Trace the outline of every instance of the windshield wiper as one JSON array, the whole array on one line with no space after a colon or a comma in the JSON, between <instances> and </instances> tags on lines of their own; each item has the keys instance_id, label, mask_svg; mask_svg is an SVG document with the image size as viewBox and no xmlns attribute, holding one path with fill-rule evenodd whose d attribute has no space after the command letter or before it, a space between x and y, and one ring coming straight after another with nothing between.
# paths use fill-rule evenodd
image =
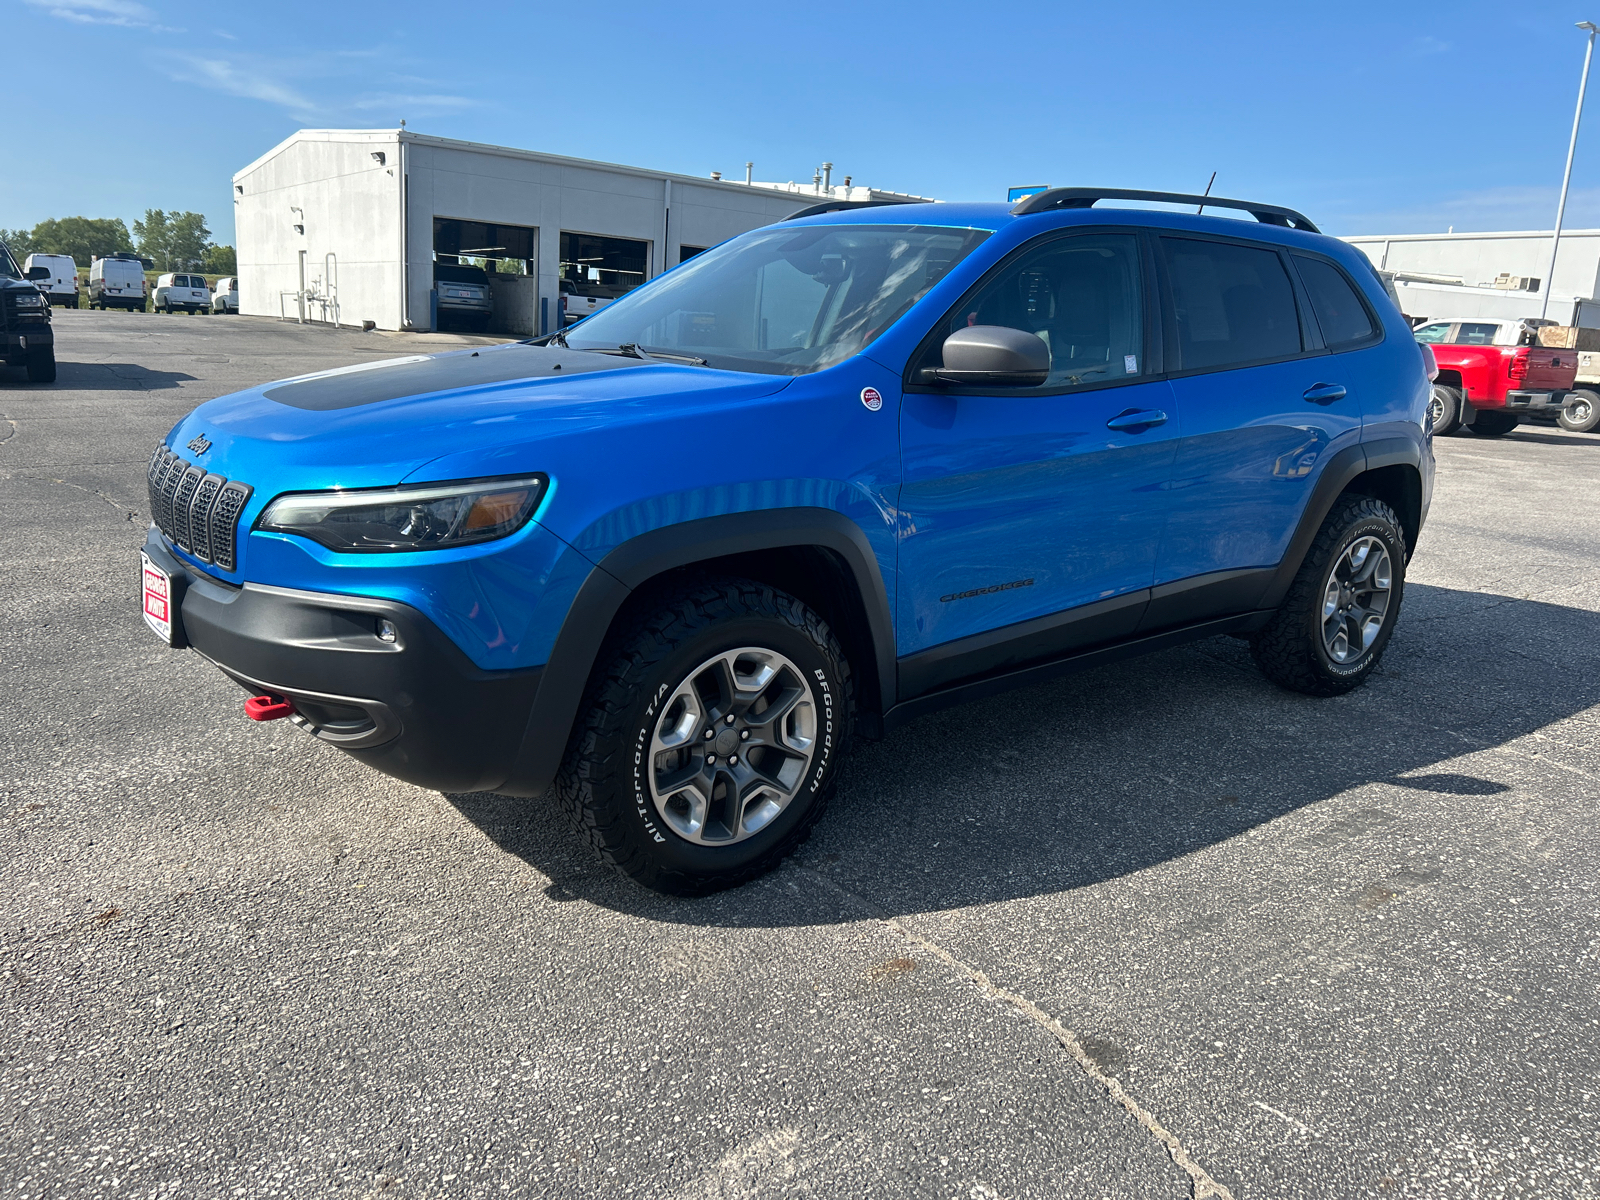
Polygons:
<instances>
[{"instance_id":1,"label":"windshield wiper","mask_svg":"<svg viewBox=\"0 0 1600 1200\"><path fill-rule=\"evenodd\" d=\"M647 350L634 343L625 343L620 345L613 351L602 351L609 353L618 353L644 360L654 360L680 362L698 366L708 366L708 360L697 356L666 351Z\"/></svg>"}]
</instances>

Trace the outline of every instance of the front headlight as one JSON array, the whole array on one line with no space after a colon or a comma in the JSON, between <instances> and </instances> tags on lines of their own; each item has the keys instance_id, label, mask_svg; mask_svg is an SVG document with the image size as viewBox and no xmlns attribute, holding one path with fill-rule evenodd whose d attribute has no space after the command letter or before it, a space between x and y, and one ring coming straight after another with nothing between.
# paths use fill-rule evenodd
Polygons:
<instances>
[{"instance_id":1,"label":"front headlight","mask_svg":"<svg viewBox=\"0 0 1600 1200\"><path fill-rule=\"evenodd\" d=\"M45 303L44 297L36 291L32 294L20 294L15 297L15 302L18 307L43 307Z\"/></svg>"},{"instance_id":2,"label":"front headlight","mask_svg":"<svg viewBox=\"0 0 1600 1200\"><path fill-rule=\"evenodd\" d=\"M453 548L502 538L521 528L532 515L549 482L544 474L530 476L359 491L286 494L271 501L258 520L255 529L307 537L330 549L342 552L396 552Z\"/></svg>"}]
</instances>

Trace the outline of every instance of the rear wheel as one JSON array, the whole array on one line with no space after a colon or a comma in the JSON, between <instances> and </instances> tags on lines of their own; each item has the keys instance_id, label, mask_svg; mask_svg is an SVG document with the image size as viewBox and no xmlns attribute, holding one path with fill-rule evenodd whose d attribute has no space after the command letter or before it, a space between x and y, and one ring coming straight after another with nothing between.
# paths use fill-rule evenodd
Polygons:
<instances>
[{"instance_id":1,"label":"rear wheel","mask_svg":"<svg viewBox=\"0 0 1600 1200\"><path fill-rule=\"evenodd\" d=\"M1351 495L1337 501L1324 522L1284 600L1267 626L1251 637L1252 654L1265 675L1283 688L1319 696L1338 695L1359 686L1378 664L1397 621L1403 594L1406 547L1399 521L1388 505L1371 497Z\"/></svg>"},{"instance_id":2,"label":"rear wheel","mask_svg":"<svg viewBox=\"0 0 1600 1200\"><path fill-rule=\"evenodd\" d=\"M1564 429L1574 432L1589 433L1600 427L1600 396L1588 391L1576 391L1571 393L1566 404L1562 409L1557 419L1559 425Z\"/></svg>"},{"instance_id":3,"label":"rear wheel","mask_svg":"<svg viewBox=\"0 0 1600 1200\"><path fill-rule=\"evenodd\" d=\"M827 804L844 753L852 715L852 681L842 650L826 623L798 599L752 580L710 580L671 596L601 655L556 783L555 794L571 820L608 865L654 891L695 896L744 883L773 868L804 841Z\"/></svg>"},{"instance_id":4,"label":"rear wheel","mask_svg":"<svg viewBox=\"0 0 1600 1200\"><path fill-rule=\"evenodd\" d=\"M56 381L57 369L53 346L36 348L30 348L26 363L27 377L30 382L41 383L50 383Z\"/></svg>"},{"instance_id":5,"label":"rear wheel","mask_svg":"<svg viewBox=\"0 0 1600 1200\"><path fill-rule=\"evenodd\" d=\"M1445 436L1455 431L1460 424L1462 397L1459 389L1438 383L1432 385L1429 403L1429 412L1435 436Z\"/></svg>"},{"instance_id":6,"label":"rear wheel","mask_svg":"<svg viewBox=\"0 0 1600 1200\"><path fill-rule=\"evenodd\" d=\"M1469 427L1473 433L1483 437L1500 437L1515 429L1519 423L1518 417L1512 413L1499 410L1479 410L1473 423Z\"/></svg>"}]
</instances>

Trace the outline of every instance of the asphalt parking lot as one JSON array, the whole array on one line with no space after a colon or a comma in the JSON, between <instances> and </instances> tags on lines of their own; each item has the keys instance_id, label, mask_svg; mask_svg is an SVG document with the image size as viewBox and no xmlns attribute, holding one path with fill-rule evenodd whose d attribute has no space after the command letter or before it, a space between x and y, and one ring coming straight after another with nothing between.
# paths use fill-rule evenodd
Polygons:
<instances>
[{"instance_id":1,"label":"asphalt parking lot","mask_svg":"<svg viewBox=\"0 0 1600 1200\"><path fill-rule=\"evenodd\" d=\"M859 752L813 841L773 877L706 901L668 901L603 872L545 803L432 793L379 776L289 726L245 721L239 689L194 655L163 649L140 623L135 592L150 448L195 403L271 378L475 339L331 332L260 319L59 313L60 381L48 387L0 376L0 598L0 1125L0 1197L443 1196L856 1197L1582 1197L1600 1194L1596 821L1600 761L1600 438L1526 427L1503 439L1443 438L1437 491L1389 654L1367 688L1333 701L1282 693L1259 677L1242 642L1222 638L928 717Z\"/></svg>"}]
</instances>

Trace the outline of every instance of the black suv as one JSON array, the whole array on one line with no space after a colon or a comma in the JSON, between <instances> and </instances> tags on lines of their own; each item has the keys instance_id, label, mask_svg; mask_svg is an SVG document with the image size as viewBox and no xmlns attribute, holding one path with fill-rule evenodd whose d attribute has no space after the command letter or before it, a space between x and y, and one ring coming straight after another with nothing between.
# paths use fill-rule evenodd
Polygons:
<instances>
[{"instance_id":1,"label":"black suv","mask_svg":"<svg viewBox=\"0 0 1600 1200\"><path fill-rule=\"evenodd\" d=\"M32 280L49 278L48 267L36 267L25 273L21 270L5 245L0 242L0 350L7 365L26 366L29 382L52 383L56 377L56 364L48 301Z\"/></svg>"}]
</instances>

